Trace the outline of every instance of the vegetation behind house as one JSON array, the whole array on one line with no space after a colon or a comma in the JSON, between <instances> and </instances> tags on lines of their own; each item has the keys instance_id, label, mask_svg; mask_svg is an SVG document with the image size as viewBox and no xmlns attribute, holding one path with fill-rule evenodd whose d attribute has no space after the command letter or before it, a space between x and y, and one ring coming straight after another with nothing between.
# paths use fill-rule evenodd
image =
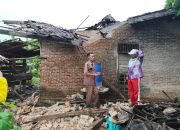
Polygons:
<instances>
[{"instance_id":1,"label":"vegetation behind house","mask_svg":"<svg viewBox=\"0 0 180 130\"><path fill-rule=\"evenodd\" d=\"M176 9L176 13L179 17L180 13L180 0L166 0L165 7L165 8L170 9L168 8L172 8Z\"/></svg>"}]
</instances>

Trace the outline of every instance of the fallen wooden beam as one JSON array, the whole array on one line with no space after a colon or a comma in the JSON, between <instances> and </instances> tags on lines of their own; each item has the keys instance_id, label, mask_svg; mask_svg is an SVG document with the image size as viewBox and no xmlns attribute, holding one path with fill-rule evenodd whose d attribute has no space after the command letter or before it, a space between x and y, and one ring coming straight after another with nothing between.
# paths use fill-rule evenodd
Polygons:
<instances>
[{"instance_id":1,"label":"fallen wooden beam","mask_svg":"<svg viewBox=\"0 0 180 130\"><path fill-rule=\"evenodd\" d=\"M0 34L10 35L9 30L1 29L0 30Z\"/></svg>"},{"instance_id":2,"label":"fallen wooden beam","mask_svg":"<svg viewBox=\"0 0 180 130\"><path fill-rule=\"evenodd\" d=\"M11 29L11 30L0 29L0 34L11 35L15 35L21 37L34 38L36 37L31 34L33 33L25 32L20 31L22 32L17 32Z\"/></svg>"},{"instance_id":3,"label":"fallen wooden beam","mask_svg":"<svg viewBox=\"0 0 180 130\"><path fill-rule=\"evenodd\" d=\"M104 113L108 111L108 109L92 109L88 110L74 111L72 112L60 113L49 115L45 115L34 118L33 118L28 121L23 122L23 124L27 123L40 121L43 120L49 120L51 119L62 118L75 116L84 115L92 115L97 114Z\"/></svg>"},{"instance_id":4,"label":"fallen wooden beam","mask_svg":"<svg viewBox=\"0 0 180 130\"><path fill-rule=\"evenodd\" d=\"M162 104L168 106L166 107L170 106L174 106L179 107L180 105L180 101L178 101L178 98L176 102L172 102L172 100L166 99L150 98L148 98L142 97L142 103L154 103L159 105Z\"/></svg>"},{"instance_id":5,"label":"fallen wooden beam","mask_svg":"<svg viewBox=\"0 0 180 130\"><path fill-rule=\"evenodd\" d=\"M162 89L163 94L167 97L173 102L175 101L163 90Z\"/></svg>"}]
</instances>

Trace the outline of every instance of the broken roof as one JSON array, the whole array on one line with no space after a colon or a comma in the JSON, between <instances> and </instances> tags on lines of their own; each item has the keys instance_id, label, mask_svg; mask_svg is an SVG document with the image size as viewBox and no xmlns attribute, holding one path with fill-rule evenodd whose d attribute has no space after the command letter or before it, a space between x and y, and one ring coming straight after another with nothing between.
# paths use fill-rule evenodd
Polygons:
<instances>
[{"instance_id":1,"label":"broken roof","mask_svg":"<svg viewBox=\"0 0 180 130\"><path fill-rule=\"evenodd\" d=\"M0 54L8 58L26 58L35 56L40 55L40 52L38 47L34 48L35 49L29 50L25 49L24 47L31 44L30 42L26 42L22 41L19 39L13 39L15 40L11 40L5 41L0 43Z\"/></svg>"},{"instance_id":2,"label":"broken roof","mask_svg":"<svg viewBox=\"0 0 180 130\"><path fill-rule=\"evenodd\" d=\"M111 14L107 15L101 20L101 21L96 24L92 26L86 28L88 29L85 30L98 30L103 37L106 37L108 33L112 31L112 26L119 24L120 22L115 20L111 15Z\"/></svg>"},{"instance_id":3,"label":"broken roof","mask_svg":"<svg viewBox=\"0 0 180 130\"><path fill-rule=\"evenodd\" d=\"M169 16L174 16L175 14L175 10L173 9L164 9L162 10L161 10L153 12L147 13L133 17L128 18L127 21L129 24L133 24L146 21L155 19L164 17Z\"/></svg>"},{"instance_id":4,"label":"broken roof","mask_svg":"<svg viewBox=\"0 0 180 130\"><path fill-rule=\"evenodd\" d=\"M86 30L96 30L104 28L115 23L116 21L111 15L111 14L107 15L101 20L101 21L94 25L87 28Z\"/></svg>"},{"instance_id":5,"label":"broken roof","mask_svg":"<svg viewBox=\"0 0 180 130\"><path fill-rule=\"evenodd\" d=\"M69 30L64 29L61 27L57 27L53 25L41 22L31 21L32 20L24 21L19 21L3 20L4 24L8 25L10 27L4 27L7 29L0 29L0 33L4 34L20 36L25 37L41 39L43 38L51 40L61 41L65 43L65 44L69 44L78 45L82 43L83 42L82 38L78 36L79 35L74 32Z\"/></svg>"}]
</instances>

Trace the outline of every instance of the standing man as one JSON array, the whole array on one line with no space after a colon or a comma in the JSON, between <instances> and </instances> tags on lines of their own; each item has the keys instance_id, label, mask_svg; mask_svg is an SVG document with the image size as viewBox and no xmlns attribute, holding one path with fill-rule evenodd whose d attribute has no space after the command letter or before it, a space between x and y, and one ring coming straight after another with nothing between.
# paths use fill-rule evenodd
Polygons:
<instances>
[{"instance_id":1,"label":"standing man","mask_svg":"<svg viewBox=\"0 0 180 130\"><path fill-rule=\"evenodd\" d=\"M131 105L138 105L138 103L140 100L140 80L143 76L142 67L141 68L141 63L138 59L138 51L137 49L133 49L128 53L131 57L130 61L129 59L128 70L128 90L130 97Z\"/></svg>"},{"instance_id":2,"label":"standing man","mask_svg":"<svg viewBox=\"0 0 180 130\"><path fill-rule=\"evenodd\" d=\"M94 59L95 57L93 53L92 52L87 54L88 60L85 64L84 69L84 86L85 84L87 89L86 96L86 101L87 107L97 107L99 102L99 99L98 90L95 84L95 76L101 75L99 73L95 73L94 68Z\"/></svg>"}]
</instances>

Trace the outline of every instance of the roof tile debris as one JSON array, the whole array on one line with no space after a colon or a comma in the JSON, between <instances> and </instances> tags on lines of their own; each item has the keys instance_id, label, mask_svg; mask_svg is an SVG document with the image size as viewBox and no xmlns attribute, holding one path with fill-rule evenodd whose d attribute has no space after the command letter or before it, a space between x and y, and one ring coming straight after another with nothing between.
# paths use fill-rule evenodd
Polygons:
<instances>
[{"instance_id":1,"label":"roof tile debris","mask_svg":"<svg viewBox=\"0 0 180 130\"><path fill-rule=\"evenodd\" d=\"M17 108L17 112L14 111L15 117L15 121L20 125L21 129L27 129L25 130L36 129L47 129L52 130L50 129L65 130L93 130L100 129L99 127L104 129L115 128L119 127L123 130L131 129L132 130L155 130L159 129L168 130L179 129L179 120L180 112L178 103L145 103L131 107L129 103L117 101L111 102L110 101L100 105L100 108L86 108L83 98L85 96L78 94L78 100L76 95L69 95L66 100L62 101L48 107L40 106L35 106L39 99L39 93L35 92L23 102L16 100Z\"/></svg>"},{"instance_id":2,"label":"roof tile debris","mask_svg":"<svg viewBox=\"0 0 180 130\"><path fill-rule=\"evenodd\" d=\"M112 28L110 28L118 23L119 25L120 22L115 20L110 14L106 16L101 20L101 21L94 25L87 28L86 30L98 30L100 34L104 37L105 37L109 34L108 33L112 31Z\"/></svg>"},{"instance_id":3,"label":"roof tile debris","mask_svg":"<svg viewBox=\"0 0 180 130\"><path fill-rule=\"evenodd\" d=\"M69 43L67 44L72 43L74 45L78 45L82 43L83 41L84 40L80 37L73 31L64 29L61 27L57 27L53 25L42 22L32 21L33 20L23 21L14 21L4 20L3 22L8 25L11 26L13 25L13 28L9 30L9 34L14 34L18 36L21 36L35 38L39 39L44 38L48 38L46 39L61 41Z\"/></svg>"},{"instance_id":4,"label":"roof tile debris","mask_svg":"<svg viewBox=\"0 0 180 130\"><path fill-rule=\"evenodd\" d=\"M96 30L104 28L115 23L116 21L111 15L110 13L109 15L105 16L100 22L92 26L87 28L87 30Z\"/></svg>"}]
</instances>

